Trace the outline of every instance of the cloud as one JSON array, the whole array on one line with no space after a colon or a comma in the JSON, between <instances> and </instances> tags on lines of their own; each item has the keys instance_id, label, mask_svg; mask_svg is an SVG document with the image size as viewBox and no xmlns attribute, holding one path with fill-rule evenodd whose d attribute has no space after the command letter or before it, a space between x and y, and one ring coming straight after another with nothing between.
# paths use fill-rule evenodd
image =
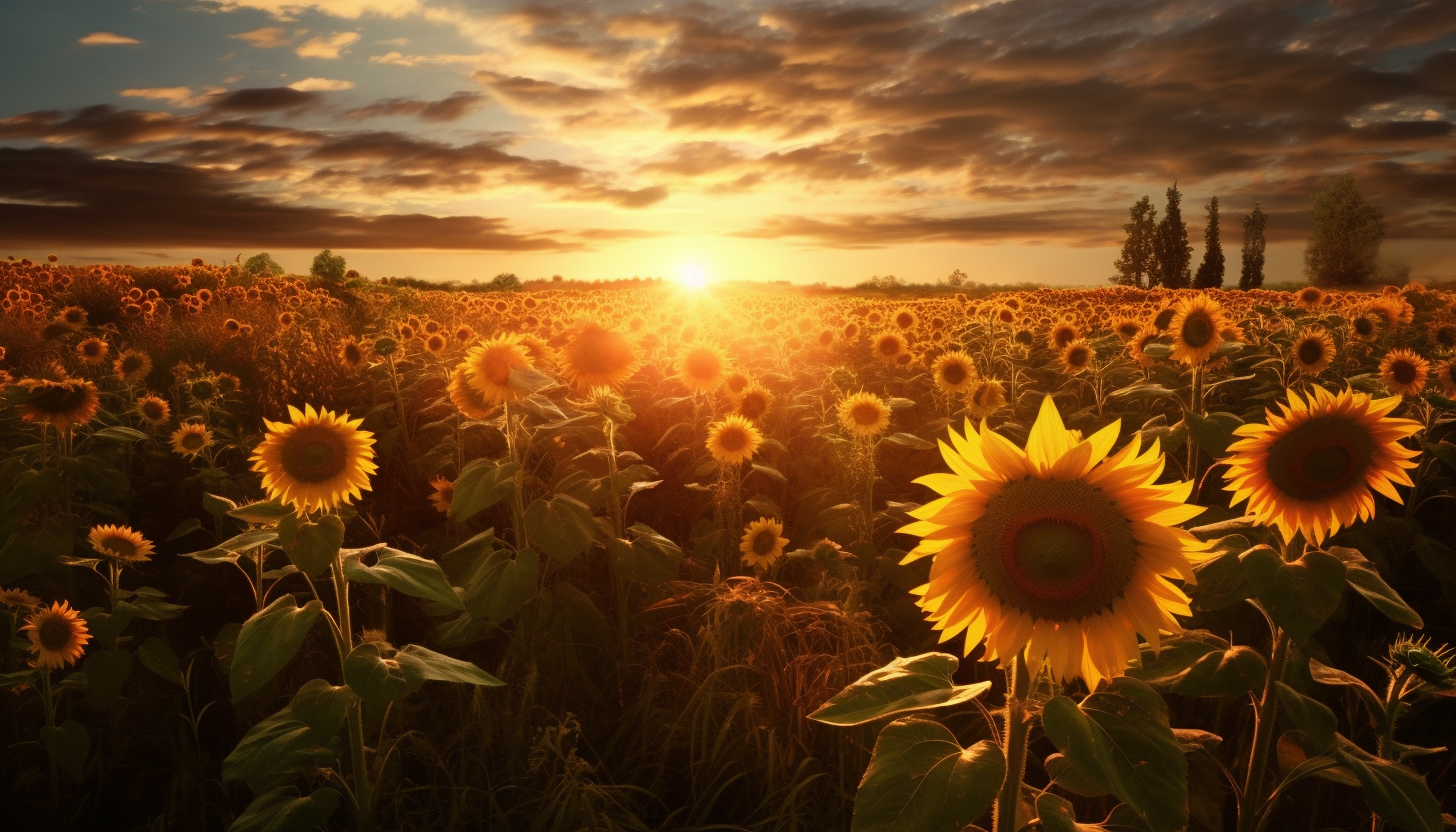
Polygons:
<instances>
[{"instance_id":1,"label":"cloud","mask_svg":"<svg viewBox=\"0 0 1456 832\"><path fill-rule=\"evenodd\" d=\"M241 40L255 47L264 49L281 47L289 44L292 39L288 31L280 27L263 27L251 31L229 35L229 38Z\"/></svg>"},{"instance_id":2,"label":"cloud","mask_svg":"<svg viewBox=\"0 0 1456 832\"><path fill-rule=\"evenodd\" d=\"M310 77L288 85L289 89L308 92L321 91L339 91L352 89L356 86L352 81Z\"/></svg>"},{"instance_id":3,"label":"cloud","mask_svg":"<svg viewBox=\"0 0 1456 832\"><path fill-rule=\"evenodd\" d=\"M218 94L209 100L209 109L218 112L257 113L276 111L300 111L314 108L322 103L322 98L314 91L291 87L247 88ZM313 81L324 79L307 79Z\"/></svg>"},{"instance_id":4,"label":"cloud","mask_svg":"<svg viewBox=\"0 0 1456 832\"><path fill-rule=\"evenodd\" d=\"M166 101L176 105L188 105L196 99L191 88L187 87L167 87L165 88L130 88L117 91L120 96Z\"/></svg>"},{"instance_id":5,"label":"cloud","mask_svg":"<svg viewBox=\"0 0 1456 832\"><path fill-rule=\"evenodd\" d=\"M367 16L398 18L416 13L422 8L418 0L202 0L207 4L218 8L222 11L231 11L243 8L261 10L280 20L291 20L300 13L310 11L341 18L356 19Z\"/></svg>"},{"instance_id":6,"label":"cloud","mask_svg":"<svg viewBox=\"0 0 1456 832\"><path fill-rule=\"evenodd\" d=\"M345 111L341 117L352 120L385 117L412 116L428 122L448 122L457 120L486 104L485 98L480 92L460 91L438 101L425 101L416 99L400 98L385 99L363 107Z\"/></svg>"},{"instance_id":7,"label":"cloud","mask_svg":"<svg viewBox=\"0 0 1456 832\"><path fill-rule=\"evenodd\" d=\"M79 39L78 43L85 45L139 45L141 41L128 37L109 32L94 32Z\"/></svg>"},{"instance_id":8,"label":"cloud","mask_svg":"<svg viewBox=\"0 0 1456 832\"><path fill-rule=\"evenodd\" d=\"M738 233L733 236L766 239L796 239L834 248L876 248L899 244L925 242L990 243L1013 241L1036 243L1045 242L1094 246L1115 243L1116 226L1106 212L1073 208L1059 208L1045 210L1001 212L956 216L931 216L913 213L839 215L816 218L782 214L766 218L756 228Z\"/></svg>"},{"instance_id":9,"label":"cloud","mask_svg":"<svg viewBox=\"0 0 1456 832\"><path fill-rule=\"evenodd\" d=\"M349 47L361 39L357 32L341 32L330 35L315 37L305 42L294 51L301 58L337 59L347 52Z\"/></svg>"}]
</instances>

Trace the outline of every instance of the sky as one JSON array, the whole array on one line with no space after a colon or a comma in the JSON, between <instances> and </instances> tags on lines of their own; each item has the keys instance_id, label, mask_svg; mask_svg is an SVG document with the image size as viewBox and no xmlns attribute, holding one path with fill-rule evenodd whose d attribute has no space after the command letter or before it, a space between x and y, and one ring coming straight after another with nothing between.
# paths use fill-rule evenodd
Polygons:
<instances>
[{"instance_id":1,"label":"sky","mask_svg":"<svg viewBox=\"0 0 1456 832\"><path fill-rule=\"evenodd\" d=\"M1132 202L1147 194L1162 215L1167 187L1178 183L1196 266L1203 254L1205 203L1218 196L1229 283L1237 282L1242 218L1258 203L1269 216L1269 281L1299 280L1311 195L1341 173L1353 173L1364 196L1386 213L1385 262L1423 280L1456 278L1456 3L1449 0L1339 0L1311 3L1231 0L845 0L841 2L623 2L619 0L50 0L0 4L0 79L0 255L61 257L64 263L226 261L266 251L291 271L305 272L314 253L328 247L366 275L468 280L510 271L524 278L673 276L699 268L711 278L851 284L879 274L932 282L959 268L975 281L1106 284Z\"/></svg>"}]
</instances>

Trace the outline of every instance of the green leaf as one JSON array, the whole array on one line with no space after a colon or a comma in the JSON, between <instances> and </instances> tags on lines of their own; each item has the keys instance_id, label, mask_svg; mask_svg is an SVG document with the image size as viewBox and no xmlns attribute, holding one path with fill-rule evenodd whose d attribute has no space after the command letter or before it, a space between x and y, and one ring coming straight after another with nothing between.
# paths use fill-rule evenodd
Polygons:
<instances>
[{"instance_id":1,"label":"green leaf","mask_svg":"<svg viewBox=\"0 0 1456 832\"><path fill-rule=\"evenodd\" d=\"M510 495L516 487L515 478L520 466L515 462L485 459L479 459L467 464L456 479L449 514L459 521L466 520Z\"/></svg>"},{"instance_id":2,"label":"green leaf","mask_svg":"<svg viewBox=\"0 0 1456 832\"><path fill-rule=\"evenodd\" d=\"M994 800L1006 775L1006 763L1001 748L985 740L963 749L952 732L934 720L921 716L911 716L895 721L881 730L870 762L855 797L851 832L886 832L908 830L919 832L958 832L986 811Z\"/></svg>"},{"instance_id":3,"label":"green leaf","mask_svg":"<svg viewBox=\"0 0 1456 832\"><path fill-rule=\"evenodd\" d=\"M1296 644L1303 645L1334 611L1340 600L1344 589L1346 568L1337 557L1313 549L1297 560L1286 563L1275 550L1265 544L1246 551L1240 558L1247 580L1255 595L1276 623L1289 634Z\"/></svg>"},{"instance_id":4,"label":"green leaf","mask_svg":"<svg viewBox=\"0 0 1456 832\"><path fill-rule=\"evenodd\" d=\"M323 517L316 523L304 521L293 515L282 520L277 526L278 540L289 559L302 572L310 578L316 577L330 566L342 546L345 532L343 521L336 515L329 514Z\"/></svg>"},{"instance_id":5,"label":"green leaf","mask_svg":"<svg viewBox=\"0 0 1456 832\"><path fill-rule=\"evenodd\" d=\"M303 797L294 786L282 786L254 799L239 817L229 827L228 832L310 832L328 820L337 807L341 795L332 788L323 788Z\"/></svg>"},{"instance_id":6,"label":"green leaf","mask_svg":"<svg viewBox=\"0 0 1456 832\"><path fill-rule=\"evenodd\" d=\"M1194 567L1197 583L1185 587L1194 608L1206 611L1232 606L1250 597L1251 593L1239 555L1236 551L1230 551Z\"/></svg>"},{"instance_id":7,"label":"green leaf","mask_svg":"<svg viewBox=\"0 0 1456 832\"><path fill-rule=\"evenodd\" d=\"M1095 832L1103 827L1094 825L1079 824L1076 820L1072 804L1065 799L1048 792L1037 797L1035 805L1041 828L1045 832Z\"/></svg>"},{"instance_id":8,"label":"green leaf","mask_svg":"<svg viewBox=\"0 0 1456 832\"><path fill-rule=\"evenodd\" d=\"M315 598L300 608L292 594L285 594L248 619L239 632L230 670L231 695L234 702L258 689L281 670L299 649L322 610L322 604Z\"/></svg>"},{"instance_id":9,"label":"green leaf","mask_svg":"<svg viewBox=\"0 0 1456 832\"><path fill-rule=\"evenodd\" d=\"M683 554L681 548L644 524L636 523L628 530L632 537L631 542L620 540L610 541L608 547L618 572L624 579L652 586L657 586L678 577Z\"/></svg>"},{"instance_id":10,"label":"green leaf","mask_svg":"<svg viewBox=\"0 0 1456 832\"><path fill-rule=\"evenodd\" d=\"M538 499L529 506L525 514L526 533L533 545L547 555L564 564L570 562L589 548L596 533L596 526L592 518L591 510L582 502L564 494L557 494L548 499Z\"/></svg>"},{"instance_id":11,"label":"green leaf","mask_svg":"<svg viewBox=\"0 0 1456 832\"><path fill-rule=\"evenodd\" d=\"M465 605L472 617L498 623L506 621L513 617L536 592L540 566L538 553L531 549L521 549L513 558L510 551L502 549L492 553L472 577L465 592Z\"/></svg>"},{"instance_id":12,"label":"green leaf","mask_svg":"<svg viewBox=\"0 0 1456 832\"><path fill-rule=\"evenodd\" d=\"M913 434L901 432L888 435L884 437L883 441L907 448L918 450L934 450L937 446L933 443Z\"/></svg>"},{"instance_id":13,"label":"green leaf","mask_svg":"<svg viewBox=\"0 0 1456 832\"><path fill-rule=\"evenodd\" d=\"M268 528L264 529L250 529L209 549L180 555L206 563L235 562L240 554L257 547L274 542L279 536L277 529Z\"/></svg>"},{"instance_id":14,"label":"green leaf","mask_svg":"<svg viewBox=\"0 0 1456 832\"><path fill-rule=\"evenodd\" d=\"M147 440L147 434L133 428L122 426L111 426L95 431L91 436L97 438L126 443Z\"/></svg>"},{"instance_id":15,"label":"green leaf","mask_svg":"<svg viewBox=\"0 0 1456 832\"><path fill-rule=\"evenodd\" d=\"M167 541L177 540L201 529L201 523L196 517L189 517L181 521L165 539Z\"/></svg>"},{"instance_id":16,"label":"green leaf","mask_svg":"<svg viewBox=\"0 0 1456 832\"><path fill-rule=\"evenodd\" d=\"M1301 694L1282 682L1276 682L1280 718L1293 729L1302 732L1314 754L1325 754L1334 747L1338 721L1332 710L1319 701Z\"/></svg>"},{"instance_id":17,"label":"green leaf","mask_svg":"<svg viewBox=\"0 0 1456 832\"><path fill-rule=\"evenodd\" d=\"M394 657L409 675L425 680L445 681L492 687L504 686L504 683L470 662L443 655L418 645L412 644L401 647Z\"/></svg>"},{"instance_id":18,"label":"green leaf","mask_svg":"<svg viewBox=\"0 0 1456 832\"><path fill-rule=\"evenodd\" d=\"M1423 628L1423 620L1382 577L1377 568L1356 549L1344 547L1330 546L1326 550L1344 563L1346 569L1345 576L1346 582L1373 605L1378 610L1393 621L1417 629Z\"/></svg>"},{"instance_id":19,"label":"green leaf","mask_svg":"<svg viewBox=\"0 0 1456 832\"><path fill-rule=\"evenodd\" d=\"M137 650L137 657L142 665L168 682L180 685L184 682L179 660L172 648L159 638L151 637Z\"/></svg>"},{"instance_id":20,"label":"green leaf","mask_svg":"<svg viewBox=\"0 0 1456 832\"><path fill-rule=\"evenodd\" d=\"M1404 766L1377 758L1341 736L1334 753L1343 765L1352 772L1360 782L1366 802L1376 814L1407 832L1441 832L1444 828L1440 803L1432 793L1424 778Z\"/></svg>"},{"instance_id":21,"label":"green leaf","mask_svg":"<svg viewBox=\"0 0 1456 832\"><path fill-rule=\"evenodd\" d=\"M1081 770L1062 753L1053 753L1045 759L1044 766L1051 780L1058 786L1079 795L1090 797L1098 797L1108 793L1099 781Z\"/></svg>"},{"instance_id":22,"label":"green leaf","mask_svg":"<svg viewBox=\"0 0 1456 832\"><path fill-rule=\"evenodd\" d=\"M40 729L41 740L50 758L57 767L79 782L83 779L85 765L90 749L89 734L83 725L73 719L69 719L58 726L47 726Z\"/></svg>"},{"instance_id":23,"label":"green leaf","mask_svg":"<svg viewBox=\"0 0 1456 832\"><path fill-rule=\"evenodd\" d=\"M347 578L363 583L387 585L400 592L417 597L436 601L453 610L464 610L465 606L450 583L437 562L391 549L383 549L374 566L366 566L359 557L348 557L344 562L343 571Z\"/></svg>"},{"instance_id":24,"label":"green leaf","mask_svg":"<svg viewBox=\"0 0 1456 832\"><path fill-rule=\"evenodd\" d=\"M333 764L337 757L332 744L356 697L349 687L334 686L321 679L313 679L303 685L284 708L251 728L222 763L222 779L246 781L256 795L292 779L292 774L300 770L309 773L318 768Z\"/></svg>"},{"instance_id":25,"label":"green leaf","mask_svg":"<svg viewBox=\"0 0 1456 832\"><path fill-rule=\"evenodd\" d=\"M365 701L374 704L387 704L416 690L423 684L424 678L408 671L396 657L393 648L383 642L364 642L354 648L344 662L343 668L346 684Z\"/></svg>"},{"instance_id":26,"label":"green leaf","mask_svg":"<svg viewBox=\"0 0 1456 832\"><path fill-rule=\"evenodd\" d=\"M901 657L855 681L810 715L810 719L828 724L843 726L859 725L895 714L924 709L944 707L970 701L990 689L992 683L986 682L963 686L956 686L951 678L959 665L959 659L951 654L930 653L911 657Z\"/></svg>"},{"instance_id":27,"label":"green leaf","mask_svg":"<svg viewBox=\"0 0 1456 832\"><path fill-rule=\"evenodd\" d=\"M1173 391L1159 384L1148 382L1140 382L1108 393L1107 398L1111 400L1136 400L1176 396ZM1145 354L1152 355L1153 348L1160 345L1148 344L1143 350Z\"/></svg>"},{"instance_id":28,"label":"green leaf","mask_svg":"<svg viewBox=\"0 0 1456 832\"><path fill-rule=\"evenodd\" d=\"M1310 658L1308 668L1312 679L1319 684L1347 686L1354 689L1377 725L1383 727L1386 717L1385 708L1379 696L1362 680L1344 671L1323 664L1312 658Z\"/></svg>"},{"instance_id":29,"label":"green leaf","mask_svg":"<svg viewBox=\"0 0 1456 832\"><path fill-rule=\"evenodd\" d=\"M295 515L294 509L275 500L270 500L251 504L227 510L227 515L253 525L269 525L274 524L285 518Z\"/></svg>"},{"instance_id":30,"label":"green leaf","mask_svg":"<svg viewBox=\"0 0 1456 832\"><path fill-rule=\"evenodd\" d=\"M1233 414L1225 413L1213 413L1206 416L1193 411L1188 411L1183 414L1189 435L1197 445L1215 459L1225 456L1229 445L1235 441L1234 429L1242 424L1242 420Z\"/></svg>"},{"instance_id":31,"label":"green leaf","mask_svg":"<svg viewBox=\"0 0 1456 832\"><path fill-rule=\"evenodd\" d=\"M1263 687L1266 671L1266 663L1259 653L1245 646L1231 646L1227 641L1204 630L1191 630L1162 639L1160 652L1155 656L1150 647L1143 647L1141 667L1128 671L1128 675L1143 681L1156 689L1184 695L1201 696L1237 696Z\"/></svg>"},{"instance_id":32,"label":"green leaf","mask_svg":"<svg viewBox=\"0 0 1456 832\"><path fill-rule=\"evenodd\" d=\"M1180 829L1188 824L1188 764L1168 722L1166 704L1152 688L1130 677L1113 678L1106 688L1085 698L1079 706L1066 696L1056 696L1043 709L1043 724L1046 734L1073 764L1101 787L1130 806L1154 829Z\"/></svg>"}]
</instances>

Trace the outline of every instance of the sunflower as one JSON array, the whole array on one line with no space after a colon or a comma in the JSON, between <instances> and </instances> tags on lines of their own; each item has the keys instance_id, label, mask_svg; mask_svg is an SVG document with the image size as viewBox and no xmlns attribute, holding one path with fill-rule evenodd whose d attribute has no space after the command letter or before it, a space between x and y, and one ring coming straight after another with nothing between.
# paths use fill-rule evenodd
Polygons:
<instances>
[{"instance_id":1,"label":"sunflower","mask_svg":"<svg viewBox=\"0 0 1456 832\"><path fill-rule=\"evenodd\" d=\"M781 557L789 541L780 536L783 530L782 522L771 518L762 518L752 522L746 527L739 546L744 564L756 569L766 569Z\"/></svg>"},{"instance_id":2,"label":"sunflower","mask_svg":"<svg viewBox=\"0 0 1456 832\"><path fill-rule=\"evenodd\" d=\"M760 420L771 406L774 399L773 394L767 389L755 383L744 389L738 398L736 408L737 413L747 419L754 421Z\"/></svg>"},{"instance_id":3,"label":"sunflower","mask_svg":"<svg viewBox=\"0 0 1456 832\"><path fill-rule=\"evenodd\" d=\"M685 351L679 359L679 371L678 376L690 392L707 392L716 389L725 377L726 360L721 350L711 344L701 343Z\"/></svg>"},{"instance_id":4,"label":"sunflower","mask_svg":"<svg viewBox=\"0 0 1456 832\"><path fill-rule=\"evenodd\" d=\"M42 669L57 669L75 663L84 653L84 645L91 640L87 625L76 610L72 609L67 602L54 602L50 608L42 608L28 617L26 625L20 628L20 632L27 632L32 645L31 652L37 654L35 664Z\"/></svg>"},{"instance_id":5,"label":"sunflower","mask_svg":"<svg viewBox=\"0 0 1456 832\"><path fill-rule=\"evenodd\" d=\"M1294 300L1295 305L1306 310L1314 310L1324 303L1326 297L1323 291L1316 287L1310 286L1301 290L1295 295Z\"/></svg>"},{"instance_id":6,"label":"sunflower","mask_svg":"<svg viewBox=\"0 0 1456 832\"><path fill-rule=\"evenodd\" d=\"M634 374L640 365L636 350L624 335L594 322L588 322L578 326L560 351L559 362L562 374L574 387L583 392L599 386L617 387Z\"/></svg>"},{"instance_id":7,"label":"sunflower","mask_svg":"<svg viewBox=\"0 0 1456 832\"><path fill-rule=\"evenodd\" d=\"M908 307L902 307L892 314L892 320L896 327L902 330L910 330L914 328L919 319L916 313Z\"/></svg>"},{"instance_id":8,"label":"sunflower","mask_svg":"<svg viewBox=\"0 0 1456 832\"><path fill-rule=\"evenodd\" d=\"M147 394L138 399L135 410L138 416L146 423L155 426L165 424L169 419L171 415L170 405L167 401L153 394Z\"/></svg>"},{"instance_id":9,"label":"sunflower","mask_svg":"<svg viewBox=\"0 0 1456 832\"><path fill-rule=\"evenodd\" d=\"M441 514L448 515L454 495L454 482L442 476L437 476L430 481L433 491L429 498L435 509Z\"/></svg>"},{"instance_id":10,"label":"sunflower","mask_svg":"<svg viewBox=\"0 0 1456 832\"><path fill-rule=\"evenodd\" d=\"M466 370L466 379L472 389L486 401L493 404L518 400L524 395L524 389L510 385L512 370L530 370L532 365L526 350L513 335L502 334L473 346L468 352L462 365Z\"/></svg>"},{"instance_id":11,"label":"sunflower","mask_svg":"<svg viewBox=\"0 0 1456 832\"><path fill-rule=\"evenodd\" d=\"M912 591L944 642L965 631L964 653L986 640L986 660L1009 659L1024 650L1032 667L1045 663L1053 679L1084 678L1094 690L1101 679L1120 675L1139 654L1139 633L1157 650L1162 631L1181 632L1174 614L1188 615L1188 598L1166 578L1194 579L1192 563L1206 558L1207 546L1176 526L1204 511L1201 506L1185 504L1192 482L1156 483L1165 463L1156 441L1142 454L1136 440L1109 457L1121 426L1116 421L1086 439L1064 426L1050 394L1044 398L1024 450L982 424L979 434L967 421L965 437L950 430L951 445L941 441L942 454L954 473L935 473L916 479L944 496L910 512L917 521L898 530L923 538L901 564L933 556L928 583Z\"/></svg>"},{"instance_id":12,"label":"sunflower","mask_svg":"<svg viewBox=\"0 0 1456 832\"><path fill-rule=\"evenodd\" d=\"M354 338L350 337L342 341L339 346L337 355L340 366L349 371L354 371L361 367L366 359L363 348Z\"/></svg>"},{"instance_id":13,"label":"sunflower","mask_svg":"<svg viewBox=\"0 0 1456 832\"><path fill-rule=\"evenodd\" d=\"M842 399L837 406L838 423L853 436L867 438L882 434L889 426L891 411L887 403L879 397L871 393L862 391Z\"/></svg>"},{"instance_id":14,"label":"sunflower","mask_svg":"<svg viewBox=\"0 0 1456 832\"><path fill-rule=\"evenodd\" d=\"M87 422L94 417L99 408L99 391L92 382L78 379L65 379L56 381L30 378L21 380L18 384L26 390L15 404L25 421L48 424L62 431Z\"/></svg>"},{"instance_id":15,"label":"sunflower","mask_svg":"<svg viewBox=\"0 0 1456 832\"><path fill-rule=\"evenodd\" d=\"M92 549L108 560L126 563L135 563L148 561L154 552L154 545L138 532L127 526L104 525L93 527L87 537Z\"/></svg>"},{"instance_id":16,"label":"sunflower","mask_svg":"<svg viewBox=\"0 0 1456 832\"><path fill-rule=\"evenodd\" d=\"M1072 375L1078 374L1090 368L1092 362L1097 355L1085 339L1079 338L1065 345L1060 354L1060 359L1063 366L1062 373Z\"/></svg>"},{"instance_id":17,"label":"sunflower","mask_svg":"<svg viewBox=\"0 0 1456 832\"><path fill-rule=\"evenodd\" d=\"M1048 346L1052 349L1060 352L1069 344L1082 337L1076 326L1064 322L1052 328L1048 336Z\"/></svg>"},{"instance_id":18,"label":"sunflower","mask_svg":"<svg viewBox=\"0 0 1456 832\"><path fill-rule=\"evenodd\" d=\"M970 356L959 350L953 350L942 354L936 359L931 368L935 383L939 389L948 394L963 393L975 383L976 373Z\"/></svg>"},{"instance_id":19,"label":"sunflower","mask_svg":"<svg viewBox=\"0 0 1456 832\"><path fill-rule=\"evenodd\" d=\"M1417 353L1411 350L1402 348L1389 351L1379 366L1379 372L1388 389L1393 393L1414 396L1419 394L1426 384L1429 373L1429 363Z\"/></svg>"},{"instance_id":20,"label":"sunflower","mask_svg":"<svg viewBox=\"0 0 1456 832\"><path fill-rule=\"evenodd\" d=\"M1222 314L1222 306L1206 294L1200 293L1180 300L1174 307L1175 313L1168 327L1174 336L1171 358L1193 366L1203 364L1224 342L1222 331L1228 324Z\"/></svg>"},{"instance_id":21,"label":"sunflower","mask_svg":"<svg viewBox=\"0 0 1456 832\"><path fill-rule=\"evenodd\" d=\"M1243 437L1229 446L1225 488L1234 492L1232 504L1248 500L1247 511L1262 523L1277 525L1287 540L1299 530L1307 540L1318 544L1342 527L1372 516L1376 507L1371 488L1399 502L1399 496L1392 484L1412 485L1404 470L1417 464L1409 460L1420 452L1401 447L1400 440L1421 430L1418 422L1388 416L1402 401L1400 395L1379 399L1348 389L1336 395L1315 386L1304 399L1294 390L1287 391L1289 403L1281 406L1282 414L1266 411L1267 424L1248 424L1235 428L1235 435Z\"/></svg>"},{"instance_id":22,"label":"sunflower","mask_svg":"<svg viewBox=\"0 0 1456 832\"><path fill-rule=\"evenodd\" d=\"M314 508L331 509L361 496L361 490L370 490L369 475L376 471L373 434L359 429L362 419L350 420L347 413L340 415L326 409L315 410L311 404L302 411L289 405L290 423L265 421L267 435L251 457L252 470L263 473L262 485L271 497L305 512Z\"/></svg>"},{"instance_id":23,"label":"sunflower","mask_svg":"<svg viewBox=\"0 0 1456 832\"><path fill-rule=\"evenodd\" d=\"M110 348L107 342L99 338L92 337L82 340L76 347L77 356L85 363L89 365L96 365L102 363L109 353Z\"/></svg>"},{"instance_id":24,"label":"sunflower","mask_svg":"<svg viewBox=\"0 0 1456 832\"><path fill-rule=\"evenodd\" d=\"M871 344L872 355L886 364L895 365L908 348L906 341L899 333L887 331L875 336Z\"/></svg>"},{"instance_id":25,"label":"sunflower","mask_svg":"<svg viewBox=\"0 0 1456 832\"><path fill-rule=\"evenodd\" d=\"M172 432L169 439L173 451L183 457L194 458L201 454L213 444L213 438L211 432L204 424L193 422L185 422Z\"/></svg>"},{"instance_id":26,"label":"sunflower","mask_svg":"<svg viewBox=\"0 0 1456 832\"><path fill-rule=\"evenodd\" d=\"M1335 355L1335 347L1332 339L1322 326L1314 325L1303 328L1295 340L1291 349L1291 356L1297 369L1308 376L1316 376L1329 366Z\"/></svg>"},{"instance_id":27,"label":"sunflower","mask_svg":"<svg viewBox=\"0 0 1456 832\"><path fill-rule=\"evenodd\" d=\"M127 383L138 383L144 380L151 371L153 365L152 360L146 352L134 349L127 349L122 352L113 363L113 368L117 378Z\"/></svg>"},{"instance_id":28,"label":"sunflower","mask_svg":"<svg viewBox=\"0 0 1456 832\"><path fill-rule=\"evenodd\" d=\"M753 456L763 439L762 433L750 421L736 414L728 414L724 419L709 426L706 446L713 458L723 465L737 465Z\"/></svg>"},{"instance_id":29,"label":"sunflower","mask_svg":"<svg viewBox=\"0 0 1456 832\"><path fill-rule=\"evenodd\" d=\"M1456 397L1456 359L1451 359L1438 366L1435 373L1436 379L1440 384L1444 395L1448 397Z\"/></svg>"},{"instance_id":30,"label":"sunflower","mask_svg":"<svg viewBox=\"0 0 1456 832\"><path fill-rule=\"evenodd\" d=\"M1154 366L1154 359L1144 352L1144 348L1155 341L1160 335L1160 330L1151 324L1140 330L1138 334L1128 342L1128 353L1140 367L1148 368Z\"/></svg>"},{"instance_id":31,"label":"sunflower","mask_svg":"<svg viewBox=\"0 0 1456 832\"><path fill-rule=\"evenodd\" d=\"M437 332L429 335L424 341L424 347L427 352L433 355L439 355L443 353L449 344L447 337Z\"/></svg>"},{"instance_id":32,"label":"sunflower","mask_svg":"<svg viewBox=\"0 0 1456 832\"><path fill-rule=\"evenodd\" d=\"M1120 319L1113 325L1113 331L1124 341L1128 341L1137 336L1142 329L1142 325L1137 319L1125 317Z\"/></svg>"},{"instance_id":33,"label":"sunflower","mask_svg":"<svg viewBox=\"0 0 1456 832\"><path fill-rule=\"evenodd\" d=\"M968 401L966 411L977 418L984 419L992 415L1006 404L1006 400L1002 382L993 378L979 380L967 397Z\"/></svg>"},{"instance_id":34,"label":"sunflower","mask_svg":"<svg viewBox=\"0 0 1456 832\"><path fill-rule=\"evenodd\" d=\"M452 373L447 391L453 404L467 419L478 420L488 419L492 414L493 405L467 382L469 367L468 362L461 362Z\"/></svg>"},{"instance_id":35,"label":"sunflower","mask_svg":"<svg viewBox=\"0 0 1456 832\"><path fill-rule=\"evenodd\" d=\"M15 609L34 609L40 606L40 602L38 598L25 590L17 588L0 588L0 604Z\"/></svg>"},{"instance_id":36,"label":"sunflower","mask_svg":"<svg viewBox=\"0 0 1456 832\"><path fill-rule=\"evenodd\" d=\"M1372 339L1378 334L1378 320L1368 312L1360 312L1352 318L1350 328L1355 337L1364 342Z\"/></svg>"}]
</instances>

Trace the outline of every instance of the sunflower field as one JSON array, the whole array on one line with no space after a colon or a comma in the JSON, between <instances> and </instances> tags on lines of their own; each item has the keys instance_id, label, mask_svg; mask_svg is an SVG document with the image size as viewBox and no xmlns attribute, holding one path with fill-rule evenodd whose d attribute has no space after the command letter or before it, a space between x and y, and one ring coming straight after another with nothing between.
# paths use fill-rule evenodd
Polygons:
<instances>
[{"instance_id":1,"label":"sunflower field","mask_svg":"<svg viewBox=\"0 0 1456 832\"><path fill-rule=\"evenodd\" d=\"M1456 292L1413 284L1359 292L1076 289L937 295L835 294L743 285L469 293L421 290L381 281L251 277L229 267L71 267L0 260L0 704L9 830L727 830L829 832L1395 830L1441 832L1456 807L1456 632Z\"/></svg>"}]
</instances>

